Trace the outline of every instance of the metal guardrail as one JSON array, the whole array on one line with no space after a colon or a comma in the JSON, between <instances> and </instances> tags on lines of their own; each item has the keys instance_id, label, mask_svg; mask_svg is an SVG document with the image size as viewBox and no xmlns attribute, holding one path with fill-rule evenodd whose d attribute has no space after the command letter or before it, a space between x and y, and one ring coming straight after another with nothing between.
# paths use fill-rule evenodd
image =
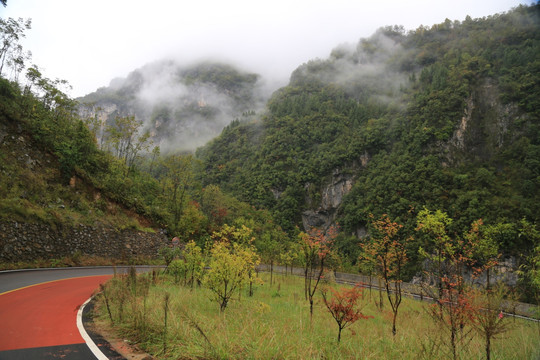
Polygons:
<instances>
[{"instance_id":1,"label":"metal guardrail","mask_svg":"<svg viewBox=\"0 0 540 360\"><path fill-rule=\"evenodd\" d=\"M343 273L339 272L334 272L335 282L354 285L359 284L363 287L378 290L377 278L358 274ZM539 322L540 322L540 319L535 317L535 305L519 302L513 302L512 304L508 303L505 307L507 309L503 313L507 316L512 316L518 318ZM427 301L433 301L433 299L426 294L420 292L422 287L420 285L407 282L402 282L402 286L403 294L412 298ZM287 267L279 265L274 265L272 270L276 273L285 274L286 269L288 274L291 274L298 276L304 276L304 272L303 268L293 267ZM262 264L258 266L258 271L270 271L270 265Z\"/></svg>"}]
</instances>

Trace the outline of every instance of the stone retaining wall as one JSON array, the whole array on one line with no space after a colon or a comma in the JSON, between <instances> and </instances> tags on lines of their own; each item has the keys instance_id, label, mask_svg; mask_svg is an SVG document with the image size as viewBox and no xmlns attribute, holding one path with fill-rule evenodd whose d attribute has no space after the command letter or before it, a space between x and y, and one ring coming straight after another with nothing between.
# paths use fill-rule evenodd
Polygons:
<instances>
[{"instance_id":1,"label":"stone retaining wall","mask_svg":"<svg viewBox=\"0 0 540 360\"><path fill-rule=\"evenodd\" d=\"M131 229L120 231L108 226L98 225L94 226L82 225L57 229L45 224L37 224L2 221L0 225L0 261L30 261L40 259L60 258L78 252L87 255L126 259L136 255L156 256L159 248L169 243L168 239L162 232L148 233Z\"/></svg>"}]
</instances>

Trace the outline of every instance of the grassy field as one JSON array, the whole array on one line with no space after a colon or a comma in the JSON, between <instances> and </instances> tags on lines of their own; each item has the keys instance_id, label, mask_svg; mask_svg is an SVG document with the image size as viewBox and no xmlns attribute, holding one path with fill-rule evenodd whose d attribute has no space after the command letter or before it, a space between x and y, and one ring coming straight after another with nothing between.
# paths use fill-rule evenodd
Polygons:
<instances>
[{"instance_id":1,"label":"grassy field","mask_svg":"<svg viewBox=\"0 0 540 360\"><path fill-rule=\"evenodd\" d=\"M449 358L448 337L443 330L438 329L426 312L427 303L405 298L398 317L397 334L394 338L391 332L391 312L387 302L382 312L374 305L379 293L365 289L362 303L363 313L374 317L360 320L342 333L341 344L337 343L337 326L318 294L312 322L310 321L308 301L304 298L302 277L274 275L275 284L269 285L269 274L261 274L264 283L257 286L253 297L247 297L247 290L239 293L224 312L220 314L218 302L211 301L211 293L206 289L196 287L192 289L174 283L173 279L165 275L156 273L140 278L135 282L128 276L119 276L109 283L105 292L111 315L107 311L105 296L100 296L96 307L97 321L110 322L110 316L114 320L113 327L117 333L135 343L142 349L159 359L438 359ZM492 342L492 359L538 359L540 355L540 324L511 318L505 318L511 329ZM460 344L460 359L485 359L484 344L480 336L475 334L469 342ZM167 302L167 318L164 311Z\"/></svg>"}]
</instances>

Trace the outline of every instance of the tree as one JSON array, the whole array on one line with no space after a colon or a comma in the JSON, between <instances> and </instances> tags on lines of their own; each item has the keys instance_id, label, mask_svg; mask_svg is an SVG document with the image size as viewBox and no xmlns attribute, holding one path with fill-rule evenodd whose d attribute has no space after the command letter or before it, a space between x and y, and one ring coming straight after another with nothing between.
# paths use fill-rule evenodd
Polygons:
<instances>
[{"instance_id":1,"label":"tree","mask_svg":"<svg viewBox=\"0 0 540 360\"><path fill-rule=\"evenodd\" d=\"M430 249L426 251L423 247L419 248L419 254L429 261L430 270L427 275L435 278L438 291L438 299L443 296L443 279L445 272L445 266L447 263L447 256L454 254L455 250L454 244L447 232L447 227L452 223L452 219L445 213L438 210L434 213L425 208L418 213L417 222L417 231L420 231L427 235L429 241L428 245Z\"/></svg>"},{"instance_id":2,"label":"tree","mask_svg":"<svg viewBox=\"0 0 540 360\"><path fill-rule=\"evenodd\" d=\"M191 239L186 245L183 251L183 256L186 266L186 271L188 278L189 284L193 290L195 282L199 281L204 267L204 260L201 248Z\"/></svg>"},{"instance_id":3,"label":"tree","mask_svg":"<svg viewBox=\"0 0 540 360\"><path fill-rule=\"evenodd\" d=\"M471 241L460 240L457 236L450 236L446 227L452 223L452 219L445 213L438 210L434 213L424 208L418 215L417 222L417 230L422 232L428 236L430 253L422 248L418 251L431 264L425 272L429 280L435 279L437 286L437 292L432 292L429 285L424 286L425 291L434 298L435 303L429 306L429 313L441 330L449 335L450 341L445 343L449 345L451 356L454 360L458 359L458 348L463 345L470 336L472 328L465 329L467 325L472 325L476 310L473 297L474 293L464 284L463 272L466 265L471 263L477 240L478 222L473 223L472 229L464 237Z\"/></svg>"},{"instance_id":4,"label":"tree","mask_svg":"<svg viewBox=\"0 0 540 360\"><path fill-rule=\"evenodd\" d=\"M210 251L209 268L203 278L203 284L213 292L214 298L220 305L220 311L224 311L234 293L250 280L250 270L254 268L254 260L257 257L253 250L240 244L222 241L215 241Z\"/></svg>"},{"instance_id":5,"label":"tree","mask_svg":"<svg viewBox=\"0 0 540 360\"><path fill-rule=\"evenodd\" d=\"M178 257L180 253L180 249L178 247L168 246L162 246L158 251L159 255L163 258L166 264L166 267L168 267L174 259Z\"/></svg>"},{"instance_id":6,"label":"tree","mask_svg":"<svg viewBox=\"0 0 540 360\"><path fill-rule=\"evenodd\" d=\"M17 19L8 18L8 20L0 19L0 77L2 74L6 64L14 70L15 80L24 67L24 60L29 58L31 54L23 54L22 47L19 43L20 40L26 36L24 32L31 28L31 19L25 20L21 18ZM4 6L7 5L3 1Z\"/></svg>"},{"instance_id":7,"label":"tree","mask_svg":"<svg viewBox=\"0 0 540 360\"><path fill-rule=\"evenodd\" d=\"M475 271L475 275L485 272L486 274L486 291L490 292L490 272L493 267L497 265L497 261L500 256L498 251L499 247L494 237L497 227L493 226L483 229L484 222L480 219L473 222L469 231L464 237L466 241L466 246L472 250L470 264Z\"/></svg>"},{"instance_id":8,"label":"tree","mask_svg":"<svg viewBox=\"0 0 540 360\"><path fill-rule=\"evenodd\" d=\"M375 266L376 271L383 279L388 299L393 313L392 330L392 334L396 336L396 321L398 312L402 299L402 290L401 286L403 275L404 267L408 260L406 247L409 239L400 236L399 232L403 225L391 221L387 214L383 214L379 220L372 220L373 231L370 242L363 244L363 251L365 255Z\"/></svg>"},{"instance_id":9,"label":"tree","mask_svg":"<svg viewBox=\"0 0 540 360\"><path fill-rule=\"evenodd\" d=\"M362 290L357 287L347 289L343 289L339 291L333 288L329 288L332 294L331 298L328 297L326 288L322 291L321 291L324 303L332 316L338 325L338 333L337 342L340 343L342 330L351 325L359 319L367 319L371 317L361 313L362 307L358 303L362 298Z\"/></svg>"},{"instance_id":10,"label":"tree","mask_svg":"<svg viewBox=\"0 0 540 360\"><path fill-rule=\"evenodd\" d=\"M260 238L259 246L258 247L261 253L264 258L263 260L270 263L270 285L274 284L273 283L273 273L274 263L279 257L283 252L283 244L282 240L285 238L285 234L279 229L270 229L272 230L265 231Z\"/></svg>"},{"instance_id":11,"label":"tree","mask_svg":"<svg viewBox=\"0 0 540 360\"><path fill-rule=\"evenodd\" d=\"M285 265L285 272L286 276L288 273L288 269L287 269L289 266L292 275L293 265L298 256L298 249L294 248L295 243L292 243L288 249L280 254L280 259L281 263Z\"/></svg>"},{"instance_id":12,"label":"tree","mask_svg":"<svg viewBox=\"0 0 540 360\"><path fill-rule=\"evenodd\" d=\"M177 231L180 219L186 206L188 198L188 190L192 185L194 180L193 165L193 157L190 155L185 156L181 155L171 155L164 158L162 164L165 170L164 174L160 180L162 185L164 196L167 202L168 209L172 215L172 219L173 231Z\"/></svg>"},{"instance_id":13,"label":"tree","mask_svg":"<svg viewBox=\"0 0 540 360\"><path fill-rule=\"evenodd\" d=\"M146 132L139 134L142 126L142 121L138 121L134 116L120 117L117 116L113 125L107 126L106 130L108 142L112 149L110 149L117 158L121 159L126 167L126 177L132 169L138 155L141 151L145 151L151 146L150 134Z\"/></svg>"},{"instance_id":14,"label":"tree","mask_svg":"<svg viewBox=\"0 0 540 360\"><path fill-rule=\"evenodd\" d=\"M310 317L312 320L313 312L314 296L318 286L323 276L325 263L337 234L337 229L333 226L325 233L322 229L312 228L307 234L302 232L299 235L300 243L302 250L304 268L305 286L305 296L310 305Z\"/></svg>"},{"instance_id":15,"label":"tree","mask_svg":"<svg viewBox=\"0 0 540 360\"><path fill-rule=\"evenodd\" d=\"M519 236L526 239L528 242L533 244L532 252L527 256L524 257L524 262L520 267L518 273L520 276L520 282L524 287L527 292L528 297L532 299L536 304L540 304L540 231L538 231L535 224L531 223L525 219L521 219L520 225ZM540 306L538 306L536 310L540 312Z\"/></svg>"},{"instance_id":16,"label":"tree","mask_svg":"<svg viewBox=\"0 0 540 360\"><path fill-rule=\"evenodd\" d=\"M493 289L489 289L480 293L479 289L475 291L474 302L474 308L476 309L472 323L474 328L480 335L484 337L485 345L486 359L491 360L491 343L493 339L507 331L509 328L509 324L502 311L504 304L504 300L506 296L507 292L503 284L499 284Z\"/></svg>"}]
</instances>

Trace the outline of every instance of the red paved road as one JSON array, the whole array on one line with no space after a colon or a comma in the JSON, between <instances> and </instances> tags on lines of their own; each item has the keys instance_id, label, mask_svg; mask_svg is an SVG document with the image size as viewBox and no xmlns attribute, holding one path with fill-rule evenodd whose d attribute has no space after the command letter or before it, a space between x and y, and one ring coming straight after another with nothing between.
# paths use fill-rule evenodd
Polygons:
<instances>
[{"instance_id":1,"label":"red paved road","mask_svg":"<svg viewBox=\"0 0 540 360\"><path fill-rule=\"evenodd\" d=\"M44 283L0 294L0 351L84 343L77 327L76 320L78 309L99 287L99 285L112 277L111 275L102 275L61 280Z\"/></svg>"}]
</instances>

